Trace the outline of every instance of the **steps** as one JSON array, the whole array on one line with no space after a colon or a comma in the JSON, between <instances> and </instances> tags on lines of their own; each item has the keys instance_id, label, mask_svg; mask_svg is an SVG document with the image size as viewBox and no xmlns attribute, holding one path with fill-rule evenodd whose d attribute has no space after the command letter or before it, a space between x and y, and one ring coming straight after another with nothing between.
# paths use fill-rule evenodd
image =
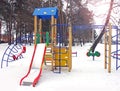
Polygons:
<instances>
[{"instance_id":1,"label":"steps","mask_svg":"<svg viewBox=\"0 0 120 91\"><path fill-rule=\"evenodd\" d=\"M44 57L45 63L45 65L52 65L53 56L52 51L51 45L50 45L46 48L45 59Z\"/></svg>"}]
</instances>

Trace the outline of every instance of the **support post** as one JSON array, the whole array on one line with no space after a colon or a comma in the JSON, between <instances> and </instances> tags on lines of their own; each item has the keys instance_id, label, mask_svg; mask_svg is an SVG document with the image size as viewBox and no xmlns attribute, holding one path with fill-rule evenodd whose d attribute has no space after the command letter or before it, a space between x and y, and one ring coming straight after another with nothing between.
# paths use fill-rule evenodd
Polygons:
<instances>
[{"instance_id":1,"label":"support post","mask_svg":"<svg viewBox=\"0 0 120 91\"><path fill-rule=\"evenodd\" d=\"M109 47L108 60L108 72L111 73L111 50L112 38L112 27L110 23L109 26Z\"/></svg>"},{"instance_id":2,"label":"support post","mask_svg":"<svg viewBox=\"0 0 120 91\"><path fill-rule=\"evenodd\" d=\"M39 27L40 39L40 44L42 41L42 19L39 19Z\"/></svg>"},{"instance_id":3,"label":"support post","mask_svg":"<svg viewBox=\"0 0 120 91\"><path fill-rule=\"evenodd\" d=\"M72 68L72 27L70 26L68 27L69 31L69 54L68 67L69 67L68 70L70 72Z\"/></svg>"},{"instance_id":4,"label":"support post","mask_svg":"<svg viewBox=\"0 0 120 91\"><path fill-rule=\"evenodd\" d=\"M37 16L34 16L34 36L35 34L34 44L36 44L36 38L37 26Z\"/></svg>"},{"instance_id":5,"label":"support post","mask_svg":"<svg viewBox=\"0 0 120 91\"><path fill-rule=\"evenodd\" d=\"M54 30L54 43L56 47L57 42L56 41L57 29L57 25L56 27L57 21L56 17L55 19L55 23Z\"/></svg>"},{"instance_id":6,"label":"support post","mask_svg":"<svg viewBox=\"0 0 120 91\"><path fill-rule=\"evenodd\" d=\"M51 49L53 55L54 49L53 50L54 45L54 25L53 27L54 23L54 16L51 16L51 44L52 46L51 47L52 51ZM54 63L54 59L52 57L52 70L55 70L53 69Z\"/></svg>"}]
</instances>

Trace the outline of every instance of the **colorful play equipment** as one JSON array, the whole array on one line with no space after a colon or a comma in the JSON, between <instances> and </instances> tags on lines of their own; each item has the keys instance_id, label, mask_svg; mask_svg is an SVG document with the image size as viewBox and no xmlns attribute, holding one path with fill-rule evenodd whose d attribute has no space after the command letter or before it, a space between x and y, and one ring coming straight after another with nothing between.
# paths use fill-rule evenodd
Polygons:
<instances>
[{"instance_id":1,"label":"colorful play equipment","mask_svg":"<svg viewBox=\"0 0 120 91\"><path fill-rule=\"evenodd\" d=\"M94 57L100 57L100 55L101 55L99 51L95 51L95 49L101 38L104 34L106 30L105 30L107 26L108 28L107 24L106 26L104 25L93 25L90 27L97 29L102 29L103 27L103 29L98 37L93 44L89 50L86 54L88 57L92 56L94 61ZM112 26L112 29L117 29L117 26L113 25L115 26ZM84 28L89 28L85 26L84 26ZM96 45L96 43L97 43L97 44Z\"/></svg>"},{"instance_id":2,"label":"colorful play equipment","mask_svg":"<svg viewBox=\"0 0 120 91\"><path fill-rule=\"evenodd\" d=\"M11 45L9 45L6 49L3 55L1 63L1 68L3 68L3 63L6 62L6 67L7 67L9 62L12 62L19 58L23 58L23 55L21 54L25 53L26 49L26 47L20 44L17 45L13 44ZM16 55L17 55L17 56L16 57Z\"/></svg>"},{"instance_id":3,"label":"colorful play equipment","mask_svg":"<svg viewBox=\"0 0 120 91\"><path fill-rule=\"evenodd\" d=\"M57 44L57 36L56 36L59 30L57 27L62 27L65 25L61 24L62 25L58 24L57 23L58 13L58 9L55 7L52 7L48 8L36 8L33 14L34 16L34 25L35 29L34 30L34 34L36 34L37 28L37 17L39 20L39 25L40 25L38 30L40 31L38 32L42 32L42 19L51 19L51 43L47 46L47 50L50 49L48 50L52 50L49 53L47 52L45 58L45 64L49 63L49 65L51 61L51 70L53 70L53 72L57 70L55 70L56 68L57 66L59 70L58 71L59 74L61 71L61 67L68 67L68 70L71 71L71 45L72 47L71 42L71 35L72 37L71 31L71 27L67 25L68 29L69 29L68 31L70 36L69 37L69 47L61 46L63 47L55 45ZM40 42L42 38L40 36ZM36 42L36 37L35 40Z\"/></svg>"},{"instance_id":4,"label":"colorful play equipment","mask_svg":"<svg viewBox=\"0 0 120 91\"><path fill-rule=\"evenodd\" d=\"M23 47L20 53L16 54L18 55L13 55L13 59L16 60L19 58L23 57L22 54L26 52L26 46L23 46Z\"/></svg>"},{"instance_id":5,"label":"colorful play equipment","mask_svg":"<svg viewBox=\"0 0 120 91\"><path fill-rule=\"evenodd\" d=\"M37 32L35 36L36 38L36 44L45 42L47 46L48 44L49 46L50 38L50 33L48 32L38 32L38 34ZM45 39L44 40L42 39L44 35ZM38 31L39 31L39 30L38 29ZM40 41L40 39L41 39L41 40Z\"/></svg>"},{"instance_id":6,"label":"colorful play equipment","mask_svg":"<svg viewBox=\"0 0 120 91\"><path fill-rule=\"evenodd\" d=\"M106 26L108 26L111 14L111 13L113 6L113 2L115 1L111 0L110 5L107 16L106 15L106 19L104 25L100 34L96 39L90 48L89 51L92 51L93 54L97 45L100 41L104 34L106 30ZM93 59L94 61L94 57L93 55Z\"/></svg>"},{"instance_id":7,"label":"colorful play equipment","mask_svg":"<svg viewBox=\"0 0 120 91\"><path fill-rule=\"evenodd\" d=\"M32 57L28 72L20 81L20 85L31 84L33 85L33 87L36 85L40 78L42 71L43 64L44 62L46 66L51 66L51 70L56 73L61 73L61 68L63 67L67 67L69 72L71 71L72 67L72 30L71 26L67 24L68 25L61 24L57 24L58 12L58 8L56 7L50 7L46 8L35 8L34 13L33 11L34 21L34 34L36 37L34 39L34 43L35 47L34 48L33 57ZM61 34L60 32L60 27L64 27L63 26L65 27L65 25L67 30L68 28L68 34L69 34L68 38L69 44L68 42L68 46L61 46L60 41L59 43L60 37L62 35L58 36L57 35L57 34ZM50 33L48 32L46 32L46 42L43 44L42 42L42 38L41 34L43 34L42 27L42 22L43 18L44 20L48 19L51 20L51 29ZM36 77L35 75L32 80L30 79L29 81L25 81L24 82L25 78L30 78L30 76L35 67L32 65L36 64L34 63L36 60L40 61L40 65L39 63L37 68L38 72ZM39 56L42 55L41 59L36 59L38 55ZM45 43L47 44L45 45L44 45ZM38 23L39 20L39 25ZM51 37L48 36L50 35Z\"/></svg>"},{"instance_id":8,"label":"colorful play equipment","mask_svg":"<svg viewBox=\"0 0 120 91\"><path fill-rule=\"evenodd\" d=\"M97 57L101 56L99 55L101 54L97 51L94 52L90 51L89 52L88 51L86 55L89 57L91 56L94 57L96 56Z\"/></svg>"},{"instance_id":9,"label":"colorful play equipment","mask_svg":"<svg viewBox=\"0 0 120 91\"><path fill-rule=\"evenodd\" d=\"M118 35L119 37L118 29L117 25L115 29L114 27L114 31L116 31L116 33L117 34L113 35L112 34L113 29L112 31L113 28L111 24L109 24L108 31L105 32L105 39L104 37L105 41L104 45L105 43L105 49L104 47L105 51L104 49L105 54L104 59L104 68L107 69L108 69L108 73L111 73L111 64L112 58L111 60L112 57L116 59L116 69L117 71L119 67L120 69L120 67L119 63L120 59L119 55L116 55L120 53L120 47L118 46L119 44L118 38L119 40ZM114 45L115 45L116 49L117 50L113 49L116 50L112 52L112 48L111 45ZM116 38L115 42L113 43L115 44L112 44L112 42L113 40L111 39Z\"/></svg>"},{"instance_id":10,"label":"colorful play equipment","mask_svg":"<svg viewBox=\"0 0 120 91\"><path fill-rule=\"evenodd\" d=\"M90 28L95 29L100 29L104 28L104 25L83 25L77 26L79 25L74 25L73 28L73 32L76 32L77 30L81 30L92 29ZM93 61L95 57L100 57L100 55L101 55L99 51L94 51L96 50L92 51L92 48L90 48L88 52L85 54L89 57L93 57ZM97 40L95 40L95 41L99 41ZM92 46L94 46L93 44ZM99 39L99 36L98 37ZM100 38L99 40L100 41ZM95 43L95 45L96 45L96 44Z\"/></svg>"},{"instance_id":11,"label":"colorful play equipment","mask_svg":"<svg viewBox=\"0 0 120 91\"><path fill-rule=\"evenodd\" d=\"M118 45L120 44L119 39L120 38L119 35L118 26L109 24L108 25L106 24L104 25L98 25L86 26L88 25L80 26L74 26L74 30L81 29L87 29L91 27L92 28L96 28L100 29L104 28L103 29L98 37L98 39L96 39L94 43L90 49L86 54L89 58L91 56L93 57L93 61L95 56L98 57L100 56L100 53L97 51L95 51L95 48L99 42L102 36L105 35L105 55L104 59L105 57L104 64L104 68L109 70L108 71L110 74L111 70L111 57L115 58L116 60L116 69L117 71L119 67L120 69L120 60L119 62L120 58L120 47ZM114 46L115 44L116 50L112 52L111 47L112 43ZM113 36L112 34L112 30L113 28L115 32L116 30L116 35ZM115 40L111 40L114 38L116 38Z\"/></svg>"},{"instance_id":12,"label":"colorful play equipment","mask_svg":"<svg viewBox=\"0 0 120 91\"><path fill-rule=\"evenodd\" d=\"M25 76L22 77L20 81L20 85L31 85L31 83L34 88L35 86L38 82L40 78L42 71L42 67L44 62L44 58L46 50L46 44L44 43L38 43L40 44L35 44L34 47L33 55L32 56L28 71ZM38 58L39 56L39 60Z\"/></svg>"}]
</instances>

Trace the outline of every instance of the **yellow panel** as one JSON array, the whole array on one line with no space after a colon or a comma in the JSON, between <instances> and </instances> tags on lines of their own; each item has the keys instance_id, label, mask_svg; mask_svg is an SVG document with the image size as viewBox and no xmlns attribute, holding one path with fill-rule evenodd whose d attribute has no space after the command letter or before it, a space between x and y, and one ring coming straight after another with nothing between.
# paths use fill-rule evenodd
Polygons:
<instances>
[{"instance_id":1,"label":"yellow panel","mask_svg":"<svg viewBox=\"0 0 120 91\"><path fill-rule=\"evenodd\" d=\"M66 54L55 54L55 59L63 59L68 60L68 53Z\"/></svg>"},{"instance_id":2,"label":"yellow panel","mask_svg":"<svg viewBox=\"0 0 120 91\"><path fill-rule=\"evenodd\" d=\"M60 51L61 54L59 54L59 49L60 48L56 47L54 49L55 55L54 53L55 62L55 66L59 66L64 67L68 66L68 62L67 64L69 58L68 57L68 51L66 47L62 47ZM59 58L60 60L60 65L59 62Z\"/></svg>"},{"instance_id":3,"label":"yellow panel","mask_svg":"<svg viewBox=\"0 0 120 91\"><path fill-rule=\"evenodd\" d=\"M55 47L54 50L55 53L58 53L59 51L62 53L64 53L68 52L68 49L65 47L60 48L60 50L59 49L59 47Z\"/></svg>"},{"instance_id":4,"label":"yellow panel","mask_svg":"<svg viewBox=\"0 0 120 91\"><path fill-rule=\"evenodd\" d=\"M59 66L63 67L67 66L67 65L66 61L61 61L59 64L59 61L55 61L55 66Z\"/></svg>"}]
</instances>

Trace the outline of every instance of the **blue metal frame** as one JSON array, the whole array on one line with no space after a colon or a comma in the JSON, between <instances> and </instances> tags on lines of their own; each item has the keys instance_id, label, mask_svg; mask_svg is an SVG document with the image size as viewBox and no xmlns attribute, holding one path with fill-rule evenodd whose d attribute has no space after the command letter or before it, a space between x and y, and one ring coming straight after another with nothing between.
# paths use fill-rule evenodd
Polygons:
<instances>
[{"instance_id":1,"label":"blue metal frame","mask_svg":"<svg viewBox=\"0 0 120 91\"><path fill-rule=\"evenodd\" d=\"M73 31L80 29L82 30L91 29L104 29L102 28L106 26L104 25L73 25ZM118 29L118 26L114 25L113 24L112 29Z\"/></svg>"},{"instance_id":2,"label":"blue metal frame","mask_svg":"<svg viewBox=\"0 0 120 91\"><path fill-rule=\"evenodd\" d=\"M1 63L1 68L3 68L3 61L6 61L6 68L8 66L8 62L13 62L14 60L13 59L13 55L19 52L17 51L20 49L22 49L22 45L21 44L19 45L11 44L13 45L9 45L6 49L3 55ZM6 58L6 59L5 60L5 58Z\"/></svg>"},{"instance_id":3,"label":"blue metal frame","mask_svg":"<svg viewBox=\"0 0 120 91\"><path fill-rule=\"evenodd\" d=\"M116 29L116 35L112 36L112 38L116 38L115 42L114 43L116 46L116 50L112 52L111 51L111 56L116 59L116 69L117 71L120 67L119 60L120 62L120 56L118 55L120 51L118 44L119 45L118 37L119 33L118 30L120 29Z\"/></svg>"}]
</instances>

